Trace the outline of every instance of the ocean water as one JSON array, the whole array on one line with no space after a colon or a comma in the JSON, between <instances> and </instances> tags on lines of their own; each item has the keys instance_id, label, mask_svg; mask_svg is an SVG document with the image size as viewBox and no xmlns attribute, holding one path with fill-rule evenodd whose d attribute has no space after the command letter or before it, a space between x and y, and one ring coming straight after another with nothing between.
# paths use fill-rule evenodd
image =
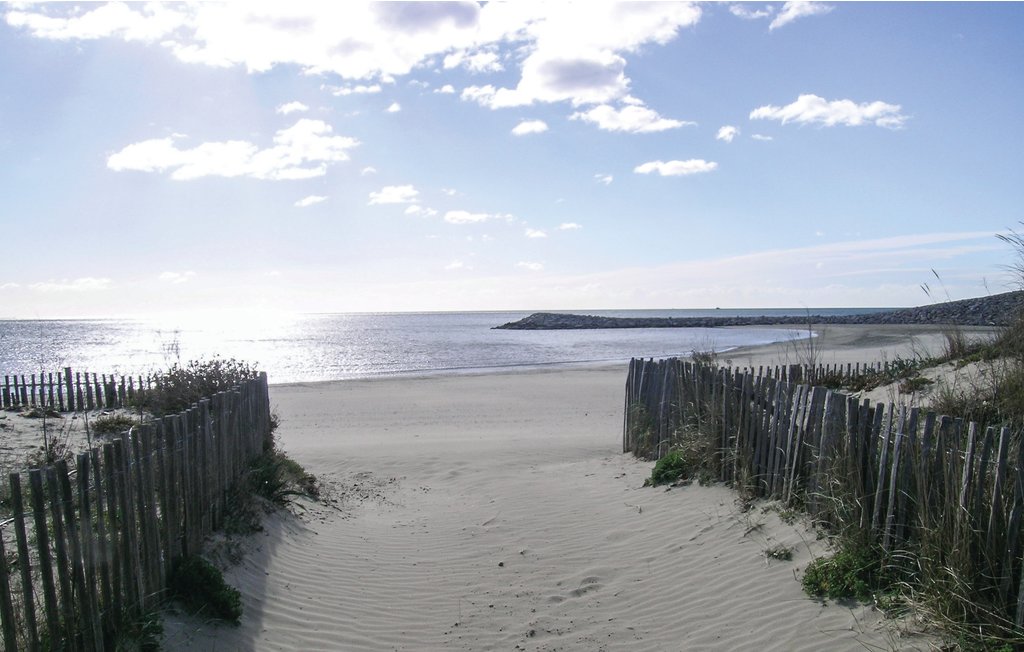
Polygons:
<instances>
[{"instance_id":1,"label":"ocean water","mask_svg":"<svg viewBox=\"0 0 1024 652\"><path fill-rule=\"evenodd\" d=\"M472 312L464 313L416 313L263 315L234 320L197 318L165 320L0 320L0 375L50 372L69 366L78 371L135 375L164 369L174 362L219 356L243 359L268 372L271 383L335 380L383 375L463 373L491 369L622 361L635 357L664 357L689 354L693 350L725 351L736 347L782 341L807 335L798 329L754 327L735 329L631 329L544 331L493 330L495 326L527 316L529 312ZM806 315L806 309L786 310L756 310L590 311L599 316L667 316ZM865 309L814 310L814 314L849 314L869 311Z\"/></svg>"}]
</instances>

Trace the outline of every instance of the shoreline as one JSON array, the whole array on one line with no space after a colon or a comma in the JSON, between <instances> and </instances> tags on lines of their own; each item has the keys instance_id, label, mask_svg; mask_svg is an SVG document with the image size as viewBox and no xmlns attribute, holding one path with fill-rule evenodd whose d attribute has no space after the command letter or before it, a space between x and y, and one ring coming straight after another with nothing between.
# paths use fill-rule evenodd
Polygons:
<instances>
[{"instance_id":1,"label":"shoreline","mask_svg":"<svg viewBox=\"0 0 1024 652\"><path fill-rule=\"evenodd\" d=\"M823 364L849 364L880 362L921 352L935 354L941 351L945 333L954 327L971 338L980 338L998 332L999 327L907 324L871 325L866 324L840 325L815 325L813 329L818 361ZM554 373L560 370L585 369L615 369L628 365L630 358L617 359L506 365L502 366L452 368L378 373L333 379L275 382L270 378L270 387L289 387L408 379L413 380L450 377ZM807 355L798 349L808 342L805 329L790 328L801 337L764 344L737 346L716 351L720 362L731 361L731 366L750 367L795 364ZM763 328L759 326L727 326L720 329L729 331ZM672 357L688 357L692 350L671 356L656 356L656 359Z\"/></svg>"}]
</instances>

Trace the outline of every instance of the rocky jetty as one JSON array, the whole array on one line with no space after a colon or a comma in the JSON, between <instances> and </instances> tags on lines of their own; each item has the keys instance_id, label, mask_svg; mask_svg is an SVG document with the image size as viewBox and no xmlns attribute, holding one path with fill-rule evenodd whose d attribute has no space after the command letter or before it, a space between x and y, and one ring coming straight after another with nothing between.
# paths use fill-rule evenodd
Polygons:
<instances>
[{"instance_id":1,"label":"rocky jetty","mask_svg":"<svg viewBox=\"0 0 1024 652\"><path fill-rule=\"evenodd\" d=\"M906 324L984 326L1006 326L1024 310L1024 291L1015 291L991 296L939 303L919 307L880 312L838 316L825 316L821 315L663 318L608 317L585 315L539 312L520 320L493 327L497 329L526 330L598 329L623 328L666 328L748 326L827 324Z\"/></svg>"}]
</instances>

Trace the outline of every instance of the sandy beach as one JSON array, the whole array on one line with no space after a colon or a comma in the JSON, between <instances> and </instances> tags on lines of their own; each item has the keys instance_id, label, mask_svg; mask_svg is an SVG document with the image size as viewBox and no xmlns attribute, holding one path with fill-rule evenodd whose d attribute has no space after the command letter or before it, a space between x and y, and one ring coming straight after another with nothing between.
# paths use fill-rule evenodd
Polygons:
<instances>
[{"instance_id":1,"label":"sandy beach","mask_svg":"<svg viewBox=\"0 0 1024 652\"><path fill-rule=\"evenodd\" d=\"M281 418L280 441L286 451L322 480L334 506L299 501L294 512L269 516L262 531L245 544L246 556L224 574L243 593L244 613L240 627L211 625L192 618L168 616L165 643L168 649L231 650L851 650L928 649L924 640L903 635L868 605L824 603L805 597L798 579L804 566L827 549L803 523L784 523L776 506L759 503L748 509L727 487L643 488L652 465L620 452L626 366L616 364L435 377L407 377L271 386L271 401ZM844 326L827 328L818 339L822 362L863 362L903 356L941 345L941 330L933 328ZM781 344L734 351L725 355L737 366L794 362L792 345ZM765 552L779 546L793 549L792 561L775 560Z\"/></svg>"}]
</instances>

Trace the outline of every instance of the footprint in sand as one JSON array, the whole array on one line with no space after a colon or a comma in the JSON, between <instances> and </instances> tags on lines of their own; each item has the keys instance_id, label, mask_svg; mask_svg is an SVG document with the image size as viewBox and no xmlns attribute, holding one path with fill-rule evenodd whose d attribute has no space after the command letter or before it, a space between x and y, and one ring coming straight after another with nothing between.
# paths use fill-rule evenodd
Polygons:
<instances>
[{"instance_id":1,"label":"footprint in sand","mask_svg":"<svg viewBox=\"0 0 1024 652\"><path fill-rule=\"evenodd\" d=\"M587 577L581 581L580 586L570 592L570 596L575 597L580 597L590 592L598 590L602 587L601 586L597 577Z\"/></svg>"}]
</instances>

